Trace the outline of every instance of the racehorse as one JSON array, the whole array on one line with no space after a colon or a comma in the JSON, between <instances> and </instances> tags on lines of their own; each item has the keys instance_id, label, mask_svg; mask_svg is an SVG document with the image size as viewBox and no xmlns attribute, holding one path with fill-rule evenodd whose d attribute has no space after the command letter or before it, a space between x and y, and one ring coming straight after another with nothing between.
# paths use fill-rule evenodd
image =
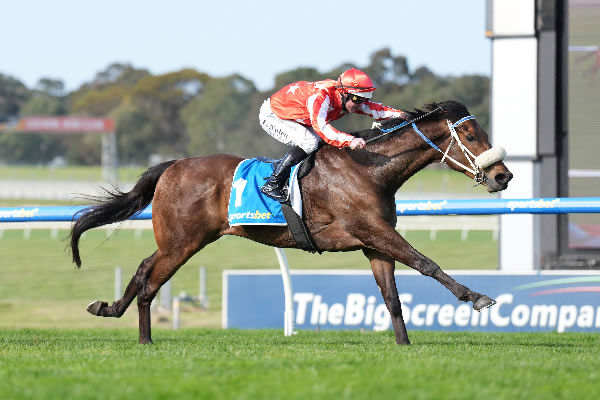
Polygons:
<instances>
[{"instance_id":1,"label":"racehorse","mask_svg":"<svg viewBox=\"0 0 600 400\"><path fill-rule=\"evenodd\" d=\"M455 100L427 105L409 112L411 120L392 119L375 128L355 133L369 143L363 149L353 150L324 146L316 152L312 169L301 181L304 220L319 250L332 252L361 250L368 259L390 315L397 344L410 344L405 325L394 277L395 260L435 279L452 292L458 300L473 302L473 308L478 311L495 303L492 299L457 282L440 269L438 265L415 249L396 231L397 219L394 195L402 184L418 171L434 162L444 161L453 169L463 173L492 192L505 190L513 175L502 162L505 153L490 145L487 134L463 105ZM287 226L230 226L228 220L228 204L234 171L243 158L231 155L211 155L170 161L152 167L143 173L130 192L111 189L98 199L98 203L81 211L71 230L70 240L73 262L80 268L81 262L78 244L82 233L89 229L124 220L139 212L152 202L152 222L158 250L142 261L121 298L109 306L107 302L97 301L90 304L87 310L95 316L120 317L137 295L140 344L152 343L151 332L150 304L160 288L192 256L208 244L225 235L234 235L279 248L297 247Z\"/></svg>"}]
</instances>

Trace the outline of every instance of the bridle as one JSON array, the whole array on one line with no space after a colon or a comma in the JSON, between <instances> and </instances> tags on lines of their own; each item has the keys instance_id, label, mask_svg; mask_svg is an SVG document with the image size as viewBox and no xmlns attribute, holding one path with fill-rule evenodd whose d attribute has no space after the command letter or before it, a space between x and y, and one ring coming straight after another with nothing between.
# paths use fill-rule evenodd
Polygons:
<instances>
[{"instance_id":1,"label":"bridle","mask_svg":"<svg viewBox=\"0 0 600 400\"><path fill-rule=\"evenodd\" d=\"M446 159L459 166L473 175L476 184L483 184L487 179L483 170L493 164L504 159L506 155L506 151L501 147L493 147L476 156L463 144L455 129L464 122L475 118L472 114L461 119L452 124L449 120L446 120L451 136L450 142L445 152L428 139L418 128L414 122L412 124L413 130L418 134L432 147L443 154L441 161L442 164ZM448 155L451 148L456 141L465 157L469 161L470 167L466 166Z\"/></svg>"},{"instance_id":2,"label":"bridle","mask_svg":"<svg viewBox=\"0 0 600 400\"><path fill-rule=\"evenodd\" d=\"M454 123L446 120L450 132L451 138L450 142L445 152L443 151L420 131L415 122L443 108L439 107L411 121L406 121L397 126L386 129L379 128L383 134L375 137L367 141L367 143L380 138L409 124L411 124L414 131L428 144L433 148L443 154L443 156L440 162L442 163L446 160L450 161L472 174L477 185L485 183L487 179L483 170L493 164L504 159L506 155L506 151L501 147L493 147L483 152L479 156L475 156L462 142L456 130L458 126L467 121L476 118L472 115L464 117ZM448 155L449 151L456 142L467 160L468 160L470 167L465 165Z\"/></svg>"}]
</instances>

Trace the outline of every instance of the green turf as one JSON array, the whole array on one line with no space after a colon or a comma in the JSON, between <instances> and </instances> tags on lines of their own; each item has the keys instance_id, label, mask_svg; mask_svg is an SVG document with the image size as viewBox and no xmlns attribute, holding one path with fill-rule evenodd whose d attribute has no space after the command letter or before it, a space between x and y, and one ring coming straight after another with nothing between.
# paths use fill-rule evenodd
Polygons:
<instances>
[{"instance_id":1,"label":"green turf","mask_svg":"<svg viewBox=\"0 0 600 400\"><path fill-rule=\"evenodd\" d=\"M0 180L57 180L80 181L102 181L102 171L100 166L72 166L51 168L46 166L16 166L0 165ZM118 171L119 179L124 182L128 182L135 181L146 168L140 167L120 167Z\"/></svg>"},{"instance_id":2,"label":"green turf","mask_svg":"<svg viewBox=\"0 0 600 400\"><path fill-rule=\"evenodd\" d=\"M22 207L55 206L83 205L88 205L91 203L89 201L77 198L70 200L49 200L27 199L0 199L0 207L13 207L17 208ZM1 224L0 228L2 228Z\"/></svg>"},{"instance_id":3,"label":"green turf","mask_svg":"<svg viewBox=\"0 0 600 400\"><path fill-rule=\"evenodd\" d=\"M293 337L284 337L281 331L250 331L195 329L154 332L155 345L142 346L136 343L136 330L22 330L0 329L0 391L6 399L359 399L597 399L600 374L600 336L593 334L508 334L411 332L412 346L395 346L392 333L320 332L301 331Z\"/></svg>"},{"instance_id":4,"label":"green turf","mask_svg":"<svg viewBox=\"0 0 600 400\"><path fill-rule=\"evenodd\" d=\"M123 271L124 286L135 272L142 259L152 254L156 248L152 230L143 230L138 238L134 230L120 230L107 239L105 230L88 231L79 243L84 266L78 271L71 262L64 238L69 232L61 229L52 240L50 230L32 230L28 239L24 239L24 230L5 230L1 237L2 258L0 262L3 275L0 284L0 327L58 327L71 326L136 327L137 311L135 305L130 308L122 319L110 319L94 318L85 312L85 305L94 300L113 300L115 267L120 266ZM280 269L273 248L235 237L224 237L191 258L172 279L172 292L175 296L181 292L198 295L199 266L205 266L207 273L207 291L210 303L209 311L187 307L183 309L182 318L184 326L220 327L222 269ZM429 232L410 231L405 235L411 243L446 269L492 269L497 267L497 243L489 231L470 232L468 241L461 241L461 233L457 231L439 231L435 240L430 240ZM288 250L286 252L291 269L370 269L369 263L361 252L312 254L298 250ZM157 319L157 325L161 324L158 313L154 313ZM397 268L407 268L399 264Z\"/></svg>"}]
</instances>

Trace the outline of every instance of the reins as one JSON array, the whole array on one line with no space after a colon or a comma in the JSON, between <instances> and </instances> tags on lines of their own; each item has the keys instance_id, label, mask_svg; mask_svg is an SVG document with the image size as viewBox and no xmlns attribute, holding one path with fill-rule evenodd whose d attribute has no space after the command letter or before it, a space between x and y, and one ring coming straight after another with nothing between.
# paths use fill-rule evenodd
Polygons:
<instances>
[{"instance_id":1,"label":"reins","mask_svg":"<svg viewBox=\"0 0 600 400\"><path fill-rule=\"evenodd\" d=\"M410 124L413 124L418 121L436 112L443 110L441 106L433 110L409 121L405 121L396 126L389 128L384 129L378 128L383 133L365 141L367 143L377 140L381 138Z\"/></svg>"},{"instance_id":2,"label":"reins","mask_svg":"<svg viewBox=\"0 0 600 400\"><path fill-rule=\"evenodd\" d=\"M462 142L455 129L464 122L476 118L472 115L464 117L454 123L446 120L451 137L448 147L445 152L443 151L417 128L416 122L444 108L439 107L412 120L406 121L398 125L391 128L384 129L378 128L383 133L366 141L368 143L381 138L410 124L415 132L428 144L437 151L444 154L440 162L442 163L447 159L467 171L473 174L476 184L481 184L485 182L486 177L482 170L496 162L503 160L506 154L505 149L498 147L493 147L485 151L476 157ZM455 141L458 144L462 152L469 163L470 167L465 165L448 155L449 152Z\"/></svg>"}]
</instances>

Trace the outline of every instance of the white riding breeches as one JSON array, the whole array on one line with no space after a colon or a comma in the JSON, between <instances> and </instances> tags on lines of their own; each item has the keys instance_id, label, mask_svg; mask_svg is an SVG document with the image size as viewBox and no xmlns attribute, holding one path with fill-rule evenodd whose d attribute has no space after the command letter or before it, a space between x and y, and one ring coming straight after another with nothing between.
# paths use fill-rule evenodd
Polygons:
<instances>
[{"instance_id":1,"label":"white riding breeches","mask_svg":"<svg viewBox=\"0 0 600 400\"><path fill-rule=\"evenodd\" d=\"M319 142L322 140L312 129L292 120L285 120L278 117L272 110L270 106L270 99L266 99L263 103L260 109L259 116L259 121L262 128L271 136L280 142L292 146L296 145L303 149L308 154L314 152L318 147Z\"/></svg>"}]
</instances>

